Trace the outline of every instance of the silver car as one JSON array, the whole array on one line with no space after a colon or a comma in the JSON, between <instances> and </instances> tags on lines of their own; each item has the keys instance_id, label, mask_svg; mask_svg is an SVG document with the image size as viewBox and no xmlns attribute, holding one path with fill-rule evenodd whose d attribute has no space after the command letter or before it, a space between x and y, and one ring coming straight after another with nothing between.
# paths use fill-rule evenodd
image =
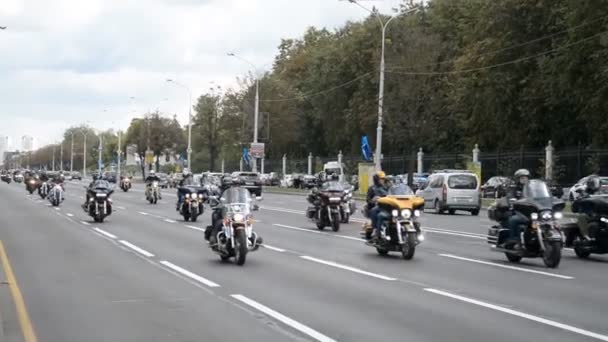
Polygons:
<instances>
[{"instance_id":1,"label":"silver car","mask_svg":"<svg viewBox=\"0 0 608 342\"><path fill-rule=\"evenodd\" d=\"M425 188L417 193L425 199L425 209L434 209L436 213L440 214L447 210L452 215L458 210L468 211L474 216L478 215L481 208L481 199L479 187L479 181L477 177L474 173L466 171L444 171L435 173L429 176L428 182Z\"/></svg>"}]
</instances>

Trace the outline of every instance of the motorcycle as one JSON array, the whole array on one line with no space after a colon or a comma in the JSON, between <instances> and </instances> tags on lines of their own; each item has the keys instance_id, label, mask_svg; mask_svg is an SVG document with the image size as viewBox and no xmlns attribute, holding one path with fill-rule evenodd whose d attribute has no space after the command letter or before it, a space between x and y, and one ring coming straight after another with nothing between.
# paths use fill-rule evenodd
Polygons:
<instances>
[{"instance_id":1,"label":"motorcycle","mask_svg":"<svg viewBox=\"0 0 608 342\"><path fill-rule=\"evenodd\" d=\"M344 191L343 200L340 206L340 210L341 222L342 223L348 224L350 220L351 215L356 212L356 203L352 196L353 187L349 185Z\"/></svg>"},{"instance_id":2,"label":"motorcycle","mask_svg":"<svg viewBox=\"0 0 608 342\"><path fill-rule=\"evenodd\" d=\"M112 211L112 201L110 197L114 190L107 188L101 188L99 187L88 191L90 191L93 196L89 197L87 205L85 209L95 222L103 222L106 217L111 215Z\"/></svg>"},{"instance_id":3,"label":"motorcycle","mask_svg":"<svg viewBox=\"0 0 608 342\"><path fill-rule=\"evenodd\" d=\"M199 215L201 215L204 211L204 204L206 197L202 188L194 186L186 186L178 188L185 193L184 198L179 208L180 215L182 215L185 221L191 220L192 222L196 222Z\"/></svg>"},{"instance_id":4,"label":"motorcycle","mask_svg":"<svg viewBox=\"0 0 608 342\"><path fill-rule=\"evenodd\" d=\"M120 187L123 191L124 192L128 192L131 188L132 187L131 180L129 177L122 177L120 183Z\"/></svg>"},{"instance_id":5,"label":"motorcycle","mask_svg":"<svg viewBox=\"0 0 608 342\"><path fill-rule=\"evenodd\" d=\"M53 206L57 207L58 206L63 202L64 198L63 194L64 190L61 184L55 184L50 191L48 197L48 199L52 205Z\"/></svg>"},{"instance_id":6,"label":"motorcycle","mask_svg":"<svg viewBox=\"0 0 608 342\"><path fill-rule=\"evenodd\" d=\"M48 188L48 183L46 182L42 182L38 188L38 193L42 199L45 199L47 197L49 189Z\"/></svg>"},{"instance_id":7,"label":"motorcycle","mask_svg":"<svg viewBox=\"0 0 608 342\"><path fill-rule=\"evenodd\" d=\"M28 191L30 195L38 188L39 184L38 185L38 180L34 178L30 178L26 183L26 191Z\"/></svg>"},{"instance_id":8,"label":"motorcycle","mask_svg":"<svg viewBox=\"0 0 608 342\"><path fill-rule=\"evenodd\" d=\"M160 189L158 181L153 181L151 184L147 185L146 192L146 200L147 200L152 204L157 204L157 200L161 198Z\"/></svg>"},{"instance_id":9,"label":"motorcycle","mask_svg":"<svg viewBox=\"0 0 608 342\"><path fill-rule=\"evenodd\" d=\"M550 268L557 268L560 262L564 236L557 221L563 217L564 202L553 197L546 183L541 180L530 180L523 190L521 199L504 199L492 205L488 210L489 218L494 221L504 223L513 210L527 218L527 223L520 226L518 241L509 241L509 230L501 225L492 226L489 230L487 240L492 251L504 253L509 262L518 262L523 258L534 258L541 257L545 265ZM505 203L511 203L510 207Z\"/></svg>"},{"instance_id":10,"label":"motorcycle","mask_svg":"<svg viewBox=\"0 0 608 342\"><path fill-rule=\"evenodd\" d=\"M2 181L8 184L10 184L12 182L12 178L8 175L3 175L0 177Z\"/></svg>"},{"instance_id":11,"label":"motorcycle","mask_svg":"<svg viewBox=\"0 0 608 342\"><path fill-rule=\"evenodd\" d=\"M584 239L576 222L563 225L562 229L566 238L565 246L573 248L576 255L580 258L587 258L591 254L608 254L608 195L598 195L577 199L573 204L573 212L588 213L589 233L590 240Z\"/></svg>"},{"instance_id":12,"label":"motorcycle","mask_svg":"<svg viewBox=\"0 0 608 342\"><path fill-rule=\"evenodd\" d=\"M319 230L323 230L326 226L330 226L334 232L339 231L342 219L340 207L344 200L344 189L341 183L335 181L324 183L318 194L317 203L312 203L314 206L308 208L307 213L308 218L315 222L316 225Z\"/></svg>"},{"instance_id":13,"label":"motorcycle","mask_svg":"<svg viewBox=\"0 0 608 342\"><path fill-rule=\"evenodd\" d=\"M256 203L252 205L253 200L248 190L244 188L235 187L225 191L222 198L218 201L216 196L210 197L209 201L214 211L219 211L217 216L222 217L221 228L216 234L216 238L217 244L210 245L211 249L224 261L234 256L237 265L244 265L248 252L256 251L259 248L263 241L253 229L253 218L252 211L260 210ZM208 240L213 230L213 226L208 226L205 235Z\"/></svg>"},{"instance_id":14,"label":"motorcycle","mask_svg":"<svg viewBox=\"0 0 608 342\"><path fill-rule=\"evenodd\" d=\"M13 180L17 183L22 183L24 180L24 176L21 174L16 174L13 176Z\"/></svg>"},{"instance_id":15,"label":"motorcycle","mask_svg":"<svg viewBox=\"0 0 608 342\"><path fill-rule=\"evenodd\" d=\"M403 258L409 260L413 258L417 245L424 241L424 237L418 220L424 208L424 199L415 195L411 189L404 183L393 185L389 190L387 196L378 199L377 204L380 209L378 218L378 222L381 228L380 236L375 239L373 237L373 228L370 222L364 223L361 235L366 241L366 245L376 248L379 255L387 255L390 251L401 252Z\"/></svg>"}]
</instances>

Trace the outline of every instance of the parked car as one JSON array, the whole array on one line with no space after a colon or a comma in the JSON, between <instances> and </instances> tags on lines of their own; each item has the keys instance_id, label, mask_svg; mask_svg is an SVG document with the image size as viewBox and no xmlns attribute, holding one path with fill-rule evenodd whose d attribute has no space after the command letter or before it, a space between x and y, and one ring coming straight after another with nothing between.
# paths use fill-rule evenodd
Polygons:
<instances>
[{"instance_id":1,"label":"parked car","mask_svg":"<svg viewBox=\"0 0 608 342\"><path fill-rule=\"evenodd\" d=\"M478 215L481 208L481 199L479 187L479 180L475 174L466 170L443 170L429 176L429 183L424 190L418 191L425 201L425 208L434 209L436 213L440 214L447 210L451 216L457 210L469 211L474 216Z\"/></svg>"},{"instance_id":2,"label":"parked car","mask_svg":"<svg viewBox=\"0 0 608 342\"><path fill-rule=\"evenodd\" d=\"M180 182L183 178L183 174L181 173L175 173L169 176L169 187L174 188L176 188L179 184Z\"/></svg>"},{"instance_id":3,"label":"parked car","mask_svg":"<svg viewBox=\"0 0 608 342\"><path fill-rule=\"evenodd\" d=\"M487 198L494 198L501 197L499 193L499 189L505 189L511 181L510 178L502 176L495 176L487 180L481 187L481 191L482 197Z\"/></svg>"},{"instance_id":4,"label":"parked car","mask_svg":"<svg viewBox=\"0 0 608 342\"><path fill-rule=\"evenodd\" d=\"M259 174L255 172L234 172L231 176L233 182L238 181L253 194L257 197L260 197L262 194L262 183Z\"/></svg>"},{"instance_id":5,"label":"parked car","mask_svg":"<svg viewBox=\"0 0 608 342\"><path fill-rule=\"evenodd\" d=\"M289 174L288 174L284 176L280 183L280 187L287 188L293 187L294 181L293 175Z\"/></svg>"},{"instance_id":6,"label":"parked car","mask_svg":"<svg viewBox=\"0 0 608 342\"><path fill-rule=\"evenodd\" d=\"M70 180L82 180L82 176L80 172L72 172L70 176Z\"/></svg>"},{"instance_id":7,"label":"parked car","mask_svg":"<svg viewBox=\"0 0 608 342\"><path fill-rule=\"evenodd\" d=\"M591 175L582 178L568 190L568 198L570 201L574 201L582 195L577 191L581 190L585 191L587 181ZM600 192L603 193L608 193L608 177L600 177L600 187L601 185Z\"/></svg>"},{"instance_id":8,"label":"parked car","mask_svg":"<svg viewBox=\"0 0 608 342\"><path fill-rule=\"evenodd\" d=\"M304 175L300 183L300 188L303 189L311 189L318 185L318 178L312 175Z\"/></svg>"}]
</instances>

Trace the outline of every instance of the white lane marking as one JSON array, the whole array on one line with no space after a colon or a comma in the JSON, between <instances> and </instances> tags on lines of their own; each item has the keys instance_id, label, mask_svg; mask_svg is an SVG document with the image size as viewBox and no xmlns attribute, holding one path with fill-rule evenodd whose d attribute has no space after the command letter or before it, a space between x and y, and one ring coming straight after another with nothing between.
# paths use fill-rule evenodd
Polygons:
<instances>
[{"instance_id":1,"label":"white lane marking","mask_svg":"<svg viewBox=\"0 0 608 342\"><path fill-rule=\"evenodd\" d=\"M140 212L142 211L138 212L140 214L145 216L150 214L147 213L145 212Z\"/></svg>"},{"instance_id":2,"label":"white lane marking","mask_svg":"<svg viewBox=\"0 0 608 342\"><path fill-rule=\"evenodd\" d=\"M176 221L168 219L164 219L165 222L170 223L176 223Z\"/></svg>"},{"instance_id":3,"label":"white lane marking","mask_svg":"<svg viewBox=\"0 0 608 342\"><path fill-rule=\"evenodd\" d=\"M468 235L476 237L487 238L487 236L486 234L474 233L462 231L458 231L445 229L433 227L423 227L425 226L422 227L428 230L433 230L445 232L462 234L464 235Z\"/></svg>"},{"instance_id":4,"label":"white lane marking","mask_svg":"<svg viewBox=\"0 0 608 342\"><path fill-rule=\"evenodd\" d=\"M114 235L99 228L95 227L94 230L103 235L112 239L116 239L117 237Z\"/></svg>"},{"instance_id":5,"label":"white lane marking","mask_svg":"<svg viewBox=\"0 0 608 342\"><path fill-rule=\"evenodd\" d=\"M423 232L435 233L440 234L457 236L469 238L478 239L487 239L487 237L483 236L479 236L464 234L456 232L452 232L435 230L433 228L423 227L422 226Z\"/></svg>"},{"instance_id":6,"label":"white lane marking","mask_svg":"<svg viewBox=\"0 0 608 342\"><path fill-rule=\"evenodd\" d=\"M184 225L185 227L195 230L205 232L205 229L200 228L195 226L188 225Z\"/></svg>"},{"instance_id":7,"label":"white lane marking","mask_svg":"<svg viewBox=\"0 0 608 342\"><path fill-rule=\"evenodd\" d=\"M608 336L596 333L569 325L550 320L537 316L511 309L474 299L435 289L431 288L424 288L425 291L448 297L472 304L480 306L498 311L523 318L547 325L551 326L596 339L604 341L608 341Z\"/></svg>"},{"instance_id":8,"label":"white lane marking","mask_svg":"<svg viewBox=\"0 0 608 342\"><path fill-rule=\"evenodd\" d=\"M69 217L73 217L74 215L70 213L66 213L67 216Z\"/></svg>"},{"instance_id":9,"label":"white lane marking","mask_svg":"<svg viewBox=\"0 0 608 342\"><path fill-rule=\"evenodd\" d=\"M344 235L336 234L332 234L320 231L303 228L291 226L280 224L272 224L275 226L281 227L289 229L307 232L317 234L326 235L335 237L340 238L362 242L365 242L366 240L359 238Z\"/></svg>"},{"instance_id":10,"label":"white lane marking","mask_svg":"<svg viewBox=\"0 0 608 342\"><path fill-rule=\"evenodd\" d=\"M58 211L62 210L58 207L53 208Z\"/></svg>"},{"instance_id":11,"label":"white lane marking","mask_svg":"<svg viewBox=\"0 0 608 342\"><path fill-rule=\"evenodd\" d=\"M231 297L262 312L275 319L309 336L318 341L323 342L335 342L337 341L311 328L288 317L253 300L245 296L238 294L232 294Z\"/></svg>"},{"instance_id":12,"label":"white lane marking","mask_svg":"<svg viewBox=\"0 0 608 342\"><path fill-rule=\"evenodd\" d=\"M123 240L119 240L120 243L137 252L147 257L154 257L154 254L151 253L127 241Z\"/></svg>"},{"instance_id":13,"label":"white lane marking","mask_svg":"<svg viewBox=\"0 0 608 342\"><path fill-rule=\"evenodd\" d=\"M81 222L83 225L87 225L87 226L91 224L85 221L81 221Z\"/></svg>"},{"instance_id":14,"label":"white lane marking","mask_svg":"<svg viewBox=\"0 0 608 342\"><path fill-rule=\"evenodd\" d=\"M540 271L519 267L514 266L506 265L480 260L457 256L450 254L439 254L440 256L460 260L465 261L497 267L502 268L514 270L524 272L537 274L559 278L564 279L574 279L574 277L568 276L552 273Z\"/></svg>"},{"instance_id":15,"label":"white lane marking","mask_svg":"<svg viewBox=\"0 0 608 342\"><path fill-rule=\"evenodd\" d=\"M168 261L161 261L160 263L165 266L185 276L205 285L211 287L220 287L220 285L214 282L209 280L189 271L174 264Z\"/></svg>"},{"instance_id":16,"label":"white lane marking","mask_svg":"<svg viewBox=\"0 0 608 342\"><path fill-rule=\"evenodd\" d=\"M280 249L282 248L275 247L265 244L261 245L265 248L278 252L286 252L286 250L284 249Z\"/></svg>"},{"instance_id":17,"label":"white lane marking","mask_svg":"<svg viewBox=\"0 0 608 342\"><path fill-rule=\"evenodd\" d=\"M115 207L122 210L126 210L126 208L122 206L117 206Z\"/></svg>"},{"instance_id":18,"label":"white lane marking","mask_svg":"<svg viewBox=\"0 0 608 342\"><path fill-rule=\"evenodd\" d=\"M320 259L308 256L300 256L300 258L311 261L342 269L350 271L356 273L376 278L389 281L394 281L398 279L382 275L365 271L357 268L337 263L331 261L327 261Z\"/></svg>"}]
</instances>

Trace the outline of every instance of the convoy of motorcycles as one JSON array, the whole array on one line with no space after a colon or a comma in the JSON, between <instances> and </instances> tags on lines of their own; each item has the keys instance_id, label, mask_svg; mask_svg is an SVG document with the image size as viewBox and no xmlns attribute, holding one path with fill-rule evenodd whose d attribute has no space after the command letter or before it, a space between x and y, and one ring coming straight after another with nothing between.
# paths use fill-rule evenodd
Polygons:
<instances>
[{"instance_id":1,"label":"convoy of motorcycles","mask_svg":"<svg viewBox=\"0 0 608 342\"><path fill-rule=\"evenodd\" d=\"M547 268L555 268L559 266L563 247L571 247L579 258L586 258L593 254L608 254L608 195L581 196L572 204L572 211L588 218L588 236L584 235L578 222L562 223L565 202L553 196L545 181L533 179L529 181L515 199L504 197L495 202L488 210L489 219L498 223L488 229L487 241L492 251L504 254L509 262L517 263L524 258L541 258ZM257 250L262 245L262 239L253 229L253 212L259 210L257 203L262 198L253 196L249 190L237 183L223 184L219 178L204 178L200 186L188 185L177 188L184 196L177 210L185 221L195 222L204 211L205 203L212 209L212 224L205 230L205 239L209 241L209 248L223 260L234 258L236 265L243 265L249 252ZM406 261L413 258L417 247L425 238L419 220L424 210L424 199L414 194L410 187L403 183L391 184L386 196L375 199L378 210L378 228L376 232L369 221L363 224L361 235L366 245L375 249L380 256L397 251ZM321 230L330 227L335 232L339 231L340 224L349 222L356 209L352 185L337 181L326 181L319 189L314 188L308 196L309 205L305 215ZM86 187L87 194L85 203L82 207L93 220L100 223L112 214L112 200L113 188L106 180L96 180ZM32 195L36 190L42 199L48 199L52 206L58 207L64 200L65 191L62 183L53 180L43 181L37 176L24 177L21 173L10 174L5 172L0 175L0 180L8 184L12 182L25 182L26 191ZM155 205L161 197L159 182L152 182L146 189L146 200ZM506 223L514 212L521 216L517 237L513 239ZM130 177L121 177L119 188L126 192L132 187ZM369 217L367 205L362 210L365 217Z\"/></svg>"}]
</instances>

